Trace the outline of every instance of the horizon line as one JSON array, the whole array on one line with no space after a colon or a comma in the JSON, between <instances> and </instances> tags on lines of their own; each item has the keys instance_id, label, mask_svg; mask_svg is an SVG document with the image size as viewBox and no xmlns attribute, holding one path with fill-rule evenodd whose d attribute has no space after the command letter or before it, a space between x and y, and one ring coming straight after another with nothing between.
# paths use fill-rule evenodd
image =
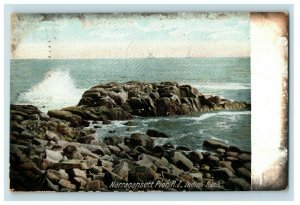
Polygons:
<instances>
[{"instance_id":1,"label":"horizon line","mask_svg":"<svg viewBox=\"0 0 300 205\"><path fill-rule=\"evenodd\" d=\"M173 58L190 59L210 58L251 58L251 56L221 56L217 57L215 56L212 56L208 57L150 57L152 58L146 57L108 57L90 58L10 58L10 60L86 60L103 59L147 59L151 60L156 59L164 59L168 58L169 59Z\"/></svg>"}]
</instances>

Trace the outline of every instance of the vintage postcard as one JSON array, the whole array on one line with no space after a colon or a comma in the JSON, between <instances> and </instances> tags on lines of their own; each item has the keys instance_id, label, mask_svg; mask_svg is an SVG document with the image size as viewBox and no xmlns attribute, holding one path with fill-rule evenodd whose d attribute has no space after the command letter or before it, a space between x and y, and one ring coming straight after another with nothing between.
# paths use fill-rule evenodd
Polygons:
<instances>
[{"instance_id":1,"label":"vintage postcard","mask_svg":"<svg viewBox=\"0 0 300 205\"><path fill-rule=\"evenodd\" d=\"M287 115L282 116L282 133L279 150L284 153L277 158L275 154L271 165L257 159L263 159L264 153L255 150L263 145L253 143L252 108L252 89L257 89L258 84L253 84L252 74L257 71L252 60L254 49L260 49L261 42L278 34L280 38L275 44L279 43L285 52L277 56L284 61L269 60L281 65L283 72L287 74L287 38L288 15L284 13L251 13L247 12L203 13L180 12L182 13L118 13L96 14L87 13L59 14L16 13L11 15L10 120L10 163L9 178L11 191L42 191L59 192L98 191L102 192L155 191L225 191L282 190L287 188L287 140L285 123ZM287 76L279 75L278 80L283 83L278 88L284 93L281 110L287 110ZM278 33L267 32L270 26L277 29ZM262 29L267 35L253 35ZM256 163L252 162L252 156L256 156ZM266 152L269 143L264 144Z\"/></svg>"}]
</instances>

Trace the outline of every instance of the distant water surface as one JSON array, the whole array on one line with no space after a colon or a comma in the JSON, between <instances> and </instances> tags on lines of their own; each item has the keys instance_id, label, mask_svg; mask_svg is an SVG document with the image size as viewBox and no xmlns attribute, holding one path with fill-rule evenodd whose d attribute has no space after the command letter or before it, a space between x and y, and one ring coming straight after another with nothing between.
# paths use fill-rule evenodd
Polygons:
<instances>
[{"instance_id":1,"label":"distant water surface","mask_svg":"<svg viewBox=\"0 0 300 205\"><path fill-rule=\"evenodd\" d=\"M102 83L135 81L150 82L176 81L182 84L190 84L198 88L200 92L206 94L219 95L227 99L251 102L250 81L250 58L147 58L145 59L107 59L43 60L11 60L11 103L20 104L31 104L37 106L44 111L51 109L58 109L68 106L76 105L80 99L83 92L93 86ZM148 128L155 128L170 133L174 143L189 146L195 148L201 148L203 139L214 137L227 141L249 150L251 145L250 134L250 122L251 116L249 111L223 111L219 112L197 114L199 116L188 117L184 116L149 119L136 119L138 126L134 127L129 130L122 125L122 122L116 122L97 131L100 138L110 135L107 131L114 129L118 132L127 135L134 131L144 131ZM161 139L156 142L163 143Z\"/></svg>"}]
</instances>

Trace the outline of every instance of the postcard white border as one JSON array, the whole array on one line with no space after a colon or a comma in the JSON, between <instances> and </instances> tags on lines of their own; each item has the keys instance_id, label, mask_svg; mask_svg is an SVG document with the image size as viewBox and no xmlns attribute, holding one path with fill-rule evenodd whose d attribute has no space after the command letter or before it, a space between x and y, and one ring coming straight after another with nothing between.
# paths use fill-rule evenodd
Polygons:
<instances>
[{"instance_id":1,"label":"postcard white border","mask_svg":"<svg viewBox=\"0 0 300 205\"><path fill-rule=\"evenodd\" d=\"M77 201L98 200L178 200L241 200L293 200L293 194L294 180L293 165L294 154L293 146L289 146L289 177L288 182L289 186L288 190L279 192L277 191L259 192L255 191L247 192L180 192L136 193L70 193L66 194L56 193L13 193L8 190L9 178L8 147L9 141L8 132L9 130L8 123L5 123L4 132L4 192L5 200L57 200L73 200ZM289 51L289 56L290 62L293 62L293 26L292 21L294 14L293 5L148 5L147 7L143 5L5 5L5 52L4 83L5 87L4 98L4 122L9 122L9 78L10 74L9 53L10 44L9 39L10 36L9 31L10 25L9 20L11 12L39 12L37 13L50 12L54 13L61 12L82 12L80 13L89 12L165 12L188 11L222 11L226 12L231 11L285 11L289 13L290 24L289 39L290 44ZM294 140L291 126L290 128L289 145L293 144ZM293 75L293 64L289 64L290 75ZM293 119L293 113L289 112L289 117ZM293 109L293 105L290 101L290 109ZM290 87L290 92L292 92L294 88ZM290 84L293 83L290 77ZM254 167L255 162L252 163Z\"/></svg>"}]
</instances>

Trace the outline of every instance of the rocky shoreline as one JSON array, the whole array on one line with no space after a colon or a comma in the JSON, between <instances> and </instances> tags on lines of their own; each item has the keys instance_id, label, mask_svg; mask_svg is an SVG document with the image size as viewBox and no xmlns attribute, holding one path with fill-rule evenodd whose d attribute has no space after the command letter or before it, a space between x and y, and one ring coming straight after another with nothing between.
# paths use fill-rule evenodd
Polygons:
<instances>
[{"instance_id":1,"label":"rocky shoreline","mask_svg":"<svg viewBox=\"0 0 300 205\"><path fill-rule=\"evenodd\" d=\"M176 147L169 143L162 145L155 145L155 139L169 137L167 133L149 129L146 133L134 133L129 136L123 137L117 136L107 137L102 141L97 140L94 129L102 129L88 127L92 123L109 124L111 120L124 120L125 125L130 126L132 117L137 116L148 117L178 115L188 115L194 112L206 112L211 110L234 109L250 109L251 105L243 102L234 102L215 96L205 96L196 89L189 85L180 85L174 82L166 82L158 84L150 83L129 82L124 84L112 83L95 86L84 93L78 105L57 110L49 110L47 114L39 111L37 107L30 105L11 105L10 138L10 189L14 191L55 191L59 192L72 191L195 191L251 190L251 153L216 140L205 140L203 145L208 151L191 150L187 147L181 146Z\"/></svg>"}]
</instances>

